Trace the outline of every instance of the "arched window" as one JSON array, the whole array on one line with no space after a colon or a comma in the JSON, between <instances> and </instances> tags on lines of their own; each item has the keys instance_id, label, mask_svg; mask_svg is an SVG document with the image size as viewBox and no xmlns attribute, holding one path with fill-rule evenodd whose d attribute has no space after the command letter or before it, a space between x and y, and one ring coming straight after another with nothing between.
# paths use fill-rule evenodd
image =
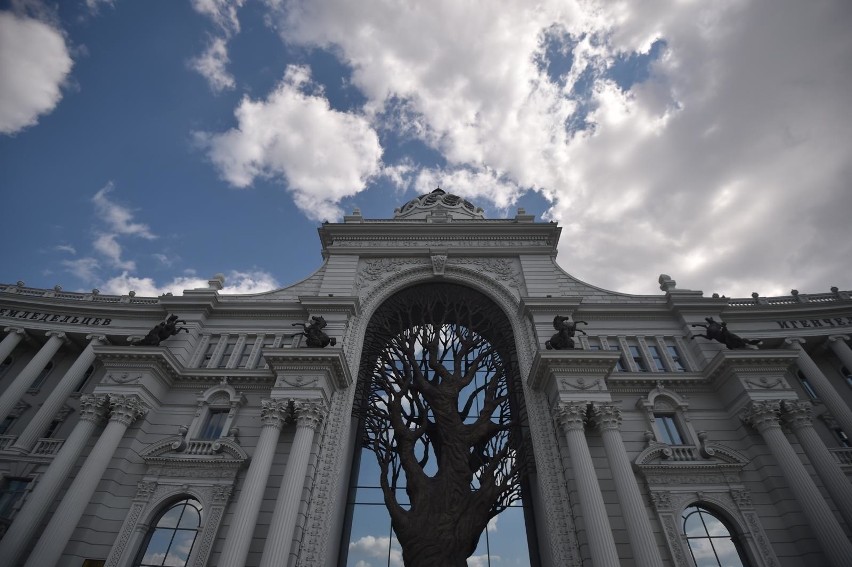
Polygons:
<instances>
[{"instance_id":1,"label":"arched window","mask_svg":"<svg viewBox=\"0 0 852 567\"><path fill-rule=\"evenodd\" d=\"M183 567L187 564L201 525L201 504L193 498L185 498L172 504L164 510L147 534L134 567L173 566Z\"/></svg>"},{"instance_id":2,"label":"arched window","mask_svg":"<svg viewBox=\"0 0 852 567\"><path fill-rule=\"evenodd\" d=\"M682 516L683 522L682 531L687 540L696 567L748 567L749 563L739 540L726 521L718 515L704 507L693 504L684 509Z\"/></svg>"}]
</instances>

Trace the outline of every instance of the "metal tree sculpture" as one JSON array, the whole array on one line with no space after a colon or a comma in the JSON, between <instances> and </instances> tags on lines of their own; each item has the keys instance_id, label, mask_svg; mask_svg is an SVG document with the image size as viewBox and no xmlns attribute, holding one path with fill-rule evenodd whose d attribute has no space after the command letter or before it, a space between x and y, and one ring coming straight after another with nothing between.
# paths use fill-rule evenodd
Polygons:
<instances>
[{"instance_id":1,"label":"metal tree sculpture","mask_svg":"<svg viewBox=\"0 0 852 567\"><path fill-rule=\"evenodd\" d=\"M376 455L381 472L380 484L406 567L465 566L489 520L520 498L521 444L519 424L512 419L514 402L506 350L511 338L506 317L495 317L496 306L479 293L460 286L446 284L411 288L391 298L372 318L364 369L370 376L363 381L362 400L365 447ZM400 504L397 498L397 489L405 488L410 505Z\"/></svg>"}]
</instances>

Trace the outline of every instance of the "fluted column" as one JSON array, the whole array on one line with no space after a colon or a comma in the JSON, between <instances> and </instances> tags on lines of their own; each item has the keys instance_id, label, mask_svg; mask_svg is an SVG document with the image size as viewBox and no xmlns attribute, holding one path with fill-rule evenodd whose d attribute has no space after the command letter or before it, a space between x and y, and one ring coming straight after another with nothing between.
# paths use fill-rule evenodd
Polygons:
<instances>
[{"instance_id":1,"label":"fluted column","mask_svg":"<svg viewBox=\"0 0 852 567\"><path fill-rule=\"evenodd\" d=\"M50 331L46 333L48 340L28 364L17 376L0 397L0 421L5 419L27 391L38 376L58 350L65 340L65 333Z\"/></svg>"},{"instance_id":2,"label":"fluted column","mask_svg":"<svg viewBox=\"0 0 852 567\"><path fill-rule=\"evenodd\" d=\"M15 327L5 327L4 330L7 334L4 338L2 342L0 342L0 364L10 355L20 342L25 335L25 331L21 328Z\"/></svg>"},{"instance_id":3,"label":"fluted column","mask_svg":"<svg viewBox=\"0 0 852 567\"><path fill-rule=\"evenodd\" d=\"M40 479L20 510L0 543L0 556L11 565L15 564L34 535L60 490L62 485L82 452L94 430L107 413L107 395L83 395L80 399L79 421L45 472Z\"/></svg>"},{"instance_id":4,"label":"fluted column","mask_svg":"<svg viewBox=\"0 0 852 567\"><path fill-rule=\"evenodd\" d=\"M296 401L294 406L297 420L297 428L286 466L283 480L278 493L274 512L265 544L260 567L278 567L287 565L294 532L312 446L315 433L325 417L326 411L325 405L318 401Z\"/></svg>"},{"instance_id":5,"label":"fluted column","mask_svg":"<svg viewBox=\"0 0 852 567\"><path fill-rule=\"evenodd\" d=\"M57 386L51 391L50 395L10 449L23 453L28 453L48 427L53 419L71 394L77 388L85 373L95 360L95 355L92 347L106 343L105 335L88 335L89 343L62 378Z\"/></svg>"},{"instance_id":6,"label":"fluted column","mask_svg":"<svg viewBox=\"0 0 852 567\"><path fill-rule=\"evenodd\" d=\"M822 480L832 499L840 511L849 529L852 530L852 484L829 451L812 426L812 406L808 401L792 400L785 400L782 404L782 417L796 435L803 449Z\"/></svg>"},{"instance_id":7,"label":"fluted column","mask_svg":"<svg viewBox=\"0 0 852 567\"><path fill-rule=\"evenodd\" d=\"M782 471L786 481L803 510L810 526L832 567L847 567L852 556L852 546L821 494L780 427L780 404L775 401L752 402L743 417L744 421L748 422L760 433Z\"/></svg>"},{"instance_id":8,"label":"fluted column","mask_svg":"<svg viewBox=\"0 0 852 567\"><path fill-rule=\"evenodd\" d=\"M266 399L262 401L261 416L263 427L241 490L219 562L224 567L242 567L245 563L248 553L279 437L287 412L287 405L285 401Z\"/></svg>"},{"instance_id":9,"label":"fluted column","mask_svg":"<svg viewBox=\"0 0 852 567\"><path fill-rule=\"evenodd\" d=\"M41 567L58 564L65 547L91 499L100 481L127 429L136 419L147 412L147 407L137 395L109 395L110 420L91 452L88 456L42 534L24 567Z\"/></svg>"},{"instance_id":10,"label":"fluted column","mask_svg":"<svg viewBox=\"0 0 852 567\"><path fill-rule=\"evenodd\" d=\"M797 351L799 356L797 364L817 393L820 400L848 435L852 436L852 410L843 400L827 378L803 348L804 340L799 338L787 338L785 341L791 350Z\"/></svg>"},{"instance_id":11,"label":"fluted column","mask_svg":"<svg viewBox=\"0 0 852 567\"><path fill-rule=\"evenodd\" d=\"M845 335L834 335L828 337L828 344L831 349L849 371L852 372L852 350L847 343L849 336ZM0 360L4 359L6 357L0 357Z\"/></svg>"},{"instance_id":12,"label":"fluted column","mask_svg":"<svg viewBox=\"0 0 852 567\"><path fill-rule=\"evenodd\" d=\"M584 425L587 403L562 403L558 406L556 418L562 427L566 438L573 472L577 483L578 495L593 564L596 567L619 567L619 560L601 491L584 432Z\"/></svg>"},{"instance_id":13,"label":"fluted column","mask_svg":"<svg viewBox=\"0 0 852 567\"><path fill-rule=\"evenodd\" d=\"M624 517L629 538L636 564L649 566L662 565L662 561L648 517L619 429L621 422L621 411L614 404L604 403L593 406L593 418L601 434L605 450L615 484L616 490Z\"/></svg>"}]
</instances>

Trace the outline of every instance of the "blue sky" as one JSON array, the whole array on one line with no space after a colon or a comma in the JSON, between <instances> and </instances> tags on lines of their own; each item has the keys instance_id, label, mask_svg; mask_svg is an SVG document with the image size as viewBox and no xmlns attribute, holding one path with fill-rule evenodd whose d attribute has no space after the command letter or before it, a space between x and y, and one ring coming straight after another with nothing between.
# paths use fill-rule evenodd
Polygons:
<instances>
[{"instance_id":1,"label":"blue sky","mask_svg":"<svg viewBox=\"0 0 852 567\"><path fill-rule=\"evenodd\" d=\"M828 291L830 285L851 289L852 133L847 93L852 92L852 20L848 3L840 1L645 2L640 9L631 2L439 2L248 0L89 0L76 2L0 1L0 186L4 224L0 281L34 286L148 295L194 287L223 271L230 292L261 291L301 280L321 265L316 227L358 207L370 218L390 217L394 207L438 184L483 206L489 218L513 216L518 207L564 226L558 261L567 271L594 285L634 293L658 293L657 275L667 272L683 287L738 296Z\"/></svg>"}]
</instances>

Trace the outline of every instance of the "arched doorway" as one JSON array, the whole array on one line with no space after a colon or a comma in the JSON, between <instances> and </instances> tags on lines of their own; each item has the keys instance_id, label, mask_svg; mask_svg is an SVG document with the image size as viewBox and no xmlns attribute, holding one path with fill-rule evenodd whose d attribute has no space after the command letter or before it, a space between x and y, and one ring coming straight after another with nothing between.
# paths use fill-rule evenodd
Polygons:
<instances>
[{"instance_id":1,"label":"arched doorway","mask_svg":"<svg viewBox=\"0 0 852 567\"><path fill-rule=\"evenodd\" d=\"M464 564L489 565L492 558L517 559L539 566L528 479L533 462L512 327L504 312L484 294L457 284L437 282L411 286L392 295L372 315L365 334L353 413L358 419L358 442L347 504L347 520L340 565L402 565L404 555L406 565Z\"/></svg>"}]
</instances>

